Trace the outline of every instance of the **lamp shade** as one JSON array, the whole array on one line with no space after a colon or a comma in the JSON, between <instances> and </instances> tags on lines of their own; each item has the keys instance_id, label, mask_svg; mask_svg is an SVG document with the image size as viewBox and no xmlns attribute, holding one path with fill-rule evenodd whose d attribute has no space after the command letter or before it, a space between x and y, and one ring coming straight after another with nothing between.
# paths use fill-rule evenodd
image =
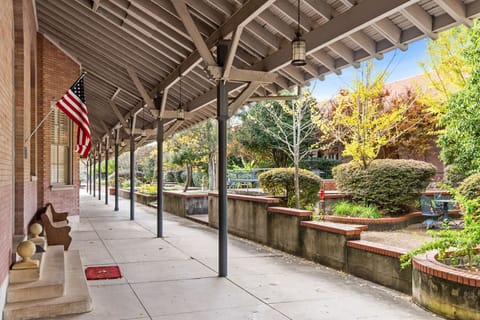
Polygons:
<instances>
[{"instance_id":1,"label":"lamp shade","mask_svg":"<svg viewBox=\"0 0 480 320\"><path fill-rule=\"evenodd\" d=\"M299 33L297 33L295 38L292 42L292 57L291 64L297 66L302 66L306 65L306 44L305 40L301 37Z\"/></svg>"},{"instance_id":2,"label":"lamp shade","mask_svg":"<svg viewBox=\"0 0 480 320\"><path fill-rule=\"evenodd\" d=\"M185 120L185 110L181 108L180 107L177 111L177 120Z\"/></svg>"}]
</instances>

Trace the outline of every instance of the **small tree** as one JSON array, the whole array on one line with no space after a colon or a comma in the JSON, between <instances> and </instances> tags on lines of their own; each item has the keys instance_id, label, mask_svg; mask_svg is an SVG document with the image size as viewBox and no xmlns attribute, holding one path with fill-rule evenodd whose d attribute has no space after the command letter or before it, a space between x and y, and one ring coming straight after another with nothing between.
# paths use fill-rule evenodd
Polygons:
<instances>
[{"instance_id":1,"label":"small tree","mask_svg":"<svg viewBox=\"0 0 480 320\"><path fill-rule=\"evenodd\" d=\"M344 89L331 101L321 106L322 114L316 120L325 136L331 143L340 142L344 147L343 155L352 157L354 161L359 162L365 169L378 156L381 148L394 141L405 131L398 127L405 117L405 113L413 101L400 100L396 105L391 104L387 98L389 94L384 87L385 71L373 77L373 68L371 63L367 63L361 74L362 78L354 80L352 90Z\"/></svg>"},{"instance_id":2,"label":"small tree","mask_svg":"<svg viewBox=\"0 0 480 320\"><path fill-rule=\"evenodd\" d=\"M215 146L211 133L211 123L208 121L191 128L187 131L183 131L175 134L171 139L167 140L166 145L166 150L171 153L171 162L176 165L186 167L187 176L185 184L184 192L186 192L192 181L192 173L193 167L199 167L205 169L211 162L211 158L214 154Z\"/></svg>"},{"instance_id":3,"label":"small tree","mask_svg":"<svg viewBox=\"0 0 480 320\"><path fill-rule=\"evenodd\" d=\"M418 90L412 88L407 90L406 92L393 98L390 102L392 108L396 108L409 105L404 115L403 119L396 128L397 132L402 133L396 138L385 146L386 153L379 156L385 158L393 158L400 153L405 154L412 159L423 160L425 153L429 151L433 145L433 138L436 132L438 120L430 110L429 106L424 104L424 100L419 99L420 94ZM397 154L393 155L388 153L389 150Z\"/></svg>"},{"instance_id":4,"label":"small tree","mask_svg":"<svg viewBox=\"0 0 480 320\"><path fill-rule=\"evenodd\" d=\"M278 142L278 148L288 155L293 162L294 166L295 208L300 208L299 165L300 161L308 154L311 147L315 142L314 139L318 130L317 124L312 120L312 115L315 111L314 107L316 103L315 99L311 96L310 92L308 90L296 100L283 102L272 101L268 101L263 105L264 109L273 123L273 126L269 126L260 119L256 118L251 118L257 125L260 128L271 137Z\"/></svg>"}]
</instances>

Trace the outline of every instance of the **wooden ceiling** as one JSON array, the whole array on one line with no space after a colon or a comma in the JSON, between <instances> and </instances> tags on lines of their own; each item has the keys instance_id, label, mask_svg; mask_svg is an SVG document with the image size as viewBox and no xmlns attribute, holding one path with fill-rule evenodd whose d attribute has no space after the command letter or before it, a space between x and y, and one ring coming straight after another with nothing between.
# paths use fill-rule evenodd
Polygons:
<instances>
[{"instance_id":1,"label":"wooden ceiling","mask_svg":"<svg viewBox=\"0 0 480 320\"><path fill-rule=\"evenodd\" d=\"M117 129L124 135L129 131L118 128L131 126L136 113L135 128L148 134L144 137L139 136L139 145L155 140L156 120L158 112L152 112L155 107L153 98L162 96L165 110L171 114L180 106L180 77L182 92L181 102L188 115L184 121L164 119L164 128L168 134L185 129L206 119L216 116L216 80L207 69L216 56L216 44L223 39L233 39L232 43L238 44L232 55L234 69L275 73L274 81L251 87L249 82L229 81L229 97L234 110L245 103L246 96L259 97L275 95L282 90L305 84L314 79L322 79L329 73L340 74L342 69L351 65L358 66L361 61L372 58L381 59L384 52L396 49L407 50L408 44L424 37L435 39L439 31L460 24L472 25L472 19L480 17L480 0L300 0L301 31L307 44L307 64L301 68L290 65L291 43L297 29L297 0L35 0L39 31L76 59L87 74L85 82L87 104L94 140L100 141Z\"/></svg>"}]
</instances>

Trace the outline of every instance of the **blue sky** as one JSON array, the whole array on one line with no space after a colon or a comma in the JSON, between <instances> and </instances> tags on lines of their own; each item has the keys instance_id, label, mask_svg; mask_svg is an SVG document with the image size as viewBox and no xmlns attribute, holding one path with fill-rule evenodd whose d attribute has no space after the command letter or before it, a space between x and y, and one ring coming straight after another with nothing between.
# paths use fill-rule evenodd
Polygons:
<instances>
[{"instance_id":1,"label":"blue sky","mask_svg":"<svg viewBox=\"0 0 480 320\"><path fill-rule=\"evenodd\" d=\"M426 50L427 40L421 40L410 44L405 52L398 49L384 54L384 58L381 60L372 59L377 72L382 71L390 64L389 68L389 76L386 81L387 83L417 75L423 72L418 63L426 59ZM348 87L355 75L361 69L349 68L342 69L342 75L330 74L322 81L318 80L312 81L311 86L313 89L313 95L320 101L332 98L340 89Z\"/></svg>"}]
</instances>

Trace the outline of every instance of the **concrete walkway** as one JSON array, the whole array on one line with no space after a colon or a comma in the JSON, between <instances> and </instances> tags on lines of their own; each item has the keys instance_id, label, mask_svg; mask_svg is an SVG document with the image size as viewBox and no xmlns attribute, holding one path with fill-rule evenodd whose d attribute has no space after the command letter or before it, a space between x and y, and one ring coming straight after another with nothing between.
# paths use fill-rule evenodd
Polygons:
<instances>
[{"instance_id":1,"label":"concrete walkway","mask_svg":"<svg viewBox=\"0 0 480 320\"><path fill-rule=\"evenodd\" d=\"M85 266L118 264L125 277L116 280L88 281L94 304L94 312L68 317L63 319L129 319L182 320L226 319L230 320L245 319L336 319L384 319L393 320L436 319L434 315L421 309L410 302L410 297L389 289L266 247L229 236L229 278L217 278L217 231L189 220L166 214L164 225L165 239L155 239L156 222L155 209L136 204L136 221L129 221L129 200L120 200L120 212L114 213L112 195L108 206L81 191L81 219L72 219L73 241L70 249L79 249Z\"/></svg>"}]
</instances>

